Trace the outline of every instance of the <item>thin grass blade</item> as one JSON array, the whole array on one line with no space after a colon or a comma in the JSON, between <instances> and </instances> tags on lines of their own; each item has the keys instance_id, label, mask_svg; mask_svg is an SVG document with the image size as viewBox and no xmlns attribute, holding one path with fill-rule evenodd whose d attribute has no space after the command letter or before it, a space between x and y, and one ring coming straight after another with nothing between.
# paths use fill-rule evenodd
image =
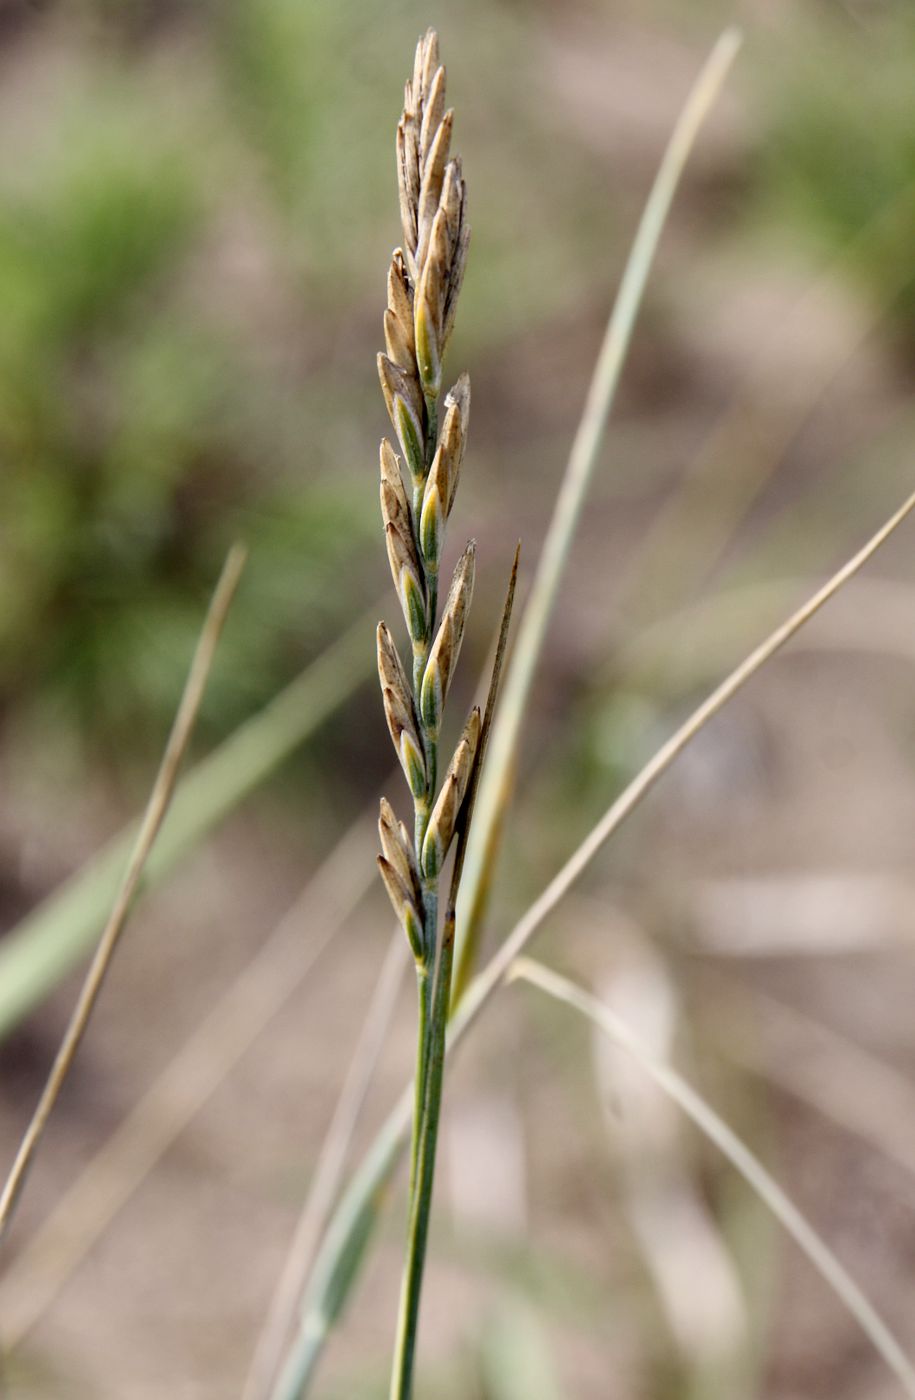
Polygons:
<instances>
[{"instance_id":1,"label":"thin grass blade","mask_svg":"<svg viewBox=\"0 0 915 1400\"><path fill-rule=\"evenodd\" d=\"M730 28L719 37L685 103L664 154L641 219L611 315L519 629L518 640L506 678L503 702L493 733L490 758L481 788L478 813L464 875L459 925L461 932L455 970L455 1002L463 995L476 959L486 892L497 855L505 808L510 801L521 725L547 629L590 481L595 469L652 263L682 173L702 124L719 93L742 40L739 31Z\"/></svg>"},{"instance_id":2,"label":"thin grass blade","mask_svg":"<svg viewBox=\"0 0 915 1400\"><path fill-rule=\"evenodd\" d=\"M176 791L168 818L144 871L144 891L154 887L297 748L370 675L371 657L365 640L377 614L376 604L255 716L246 721L216 749L188 772ZM116 894L118 883L136 837L137 827L132 823L7 934L0 952L0 1040L7 1036L79 962L91 948Z\"/></svg>"},{"instance_id":3,"label":"thin grass blade","mask_svg":"<svg viewBox=\"0 0 915 1400\"><path fill-rule=\"evenodd\" d=\"M455 1032L467 1030L533 935L577 881L603 846L648 794L692 740L848 581L852 579L915 510L914 491L853 557L739 664L686 720L629 783L508 936L460 1002L455 1019Z\"/></svg>"},{"instance_id":4,"label":"thin grass blade","mask_svg":"<svg viewBox=\"0 0 915 1400\"><path fill-rule=\"evenodd\" d=\"M278 1370L287 1338L293 1324L298 1303L332 1206L339 1193L348 1151L374 1075L381 1049L386 1039L407 964L407 949L399 925L391 940L339 1098L315 1167L312 1183L303 1208L254 1353L242 1400L263 1400Z\"/></svg>"},{"instance_id":5,"label":"thin grass blade","mask_svg":"<svg viewBox=\"0 0 915 1400\"><path fill-rule=\"evenodd\" d=\"M374 802L342 837L248 963L74 1181L57 1200L52 1211L33 1236L26 1241L0 1281L0 1313L4 1346L11 1351L30 1333L115 1218L273 1018L296 993L374 881L371 858L375 837Z\"/></svg>"},{"instance_id":6,"label":"thin grass blade","mask_svg":"<svg viewBox=\"0 0 915 1400\"><path fill-rule=\"evenodd\" d=\"M890 1329L820 1235L748 1147L708 1103L672 1066L645 1049L627 1026L613 1011L579 986L531 959L521 957L511 966L510 980L523 980L589 1019L635 1060L660 1089L673 1100L709 1140L713 1142L769 1208L869 1338L908 1396L915 1397L915 1369Z\"/></svg>"},{"instance_id":7,"label":"thin grass blade","mask_svg":"<svg viewBox=\"0 0 915 1400\"><path fill-rule=\"evenodd\" d=\"M71 1017L41 1095L22 1140L0 1198L0 1240L6 1231L42 1136L84 1036L118 944L122 936L143 873L169 807L182 761L194 728L219 639L247 557L246 548L237 544L230 550L222 570L196 646L181 699L130 857Z\"/></svg>"}]
</instances>

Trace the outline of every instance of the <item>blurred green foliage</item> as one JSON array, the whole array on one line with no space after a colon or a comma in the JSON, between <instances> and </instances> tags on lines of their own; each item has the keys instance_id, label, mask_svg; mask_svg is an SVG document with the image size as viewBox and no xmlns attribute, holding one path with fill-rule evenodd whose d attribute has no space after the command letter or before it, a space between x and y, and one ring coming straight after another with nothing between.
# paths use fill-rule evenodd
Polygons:
<instances>
[{"instance_id":1,"label":"blurred green foliage","mask_svg":"<svg viewBox=\"0 0 915 1400\"><path fill-rule=\"evenodd\" d=\"M80 2L12 7L5 25L7 67L0 95L16 127L14 159L0 155L0 530L0 703L114 754L133 751L145 732L155 748L175 702L209 589L231 537L246 537L253 554L208 694L203 723L224 731L269 695L386 582L375 527L373 436L384 428L370 351L379 339L383 268L397 230L390 142L408 43L430 21L446 28L449 62L463 84L459 146L472 168L473 251L453 358L473 370L486 357L472 487L482 494L511 426L486 420L486 392L525 412L518 337L545 335L558 318L601 317L644 188L643 173L602 169L600 149L554 117L544 11L530 0L465 0L455 13L438 0L391 0L382 21L369 0L330 5L294 0ZM750 173L788 230L842 248L887 207L895 209L859 266L867 285L915 330L915 283L910 276L915 180L915 15L909 6L883 4L860 26L844 11L811 19L810 39L768 64L747 49L764 88L763 132ZM696 15L661 3L657 8L687 29Z\"/></svg>"},{"instance_id":2,"label":"blurred green foliage","mask_svg":"<svg viewBox=\"0 0 915 1400\"><path fill-rule=\"evenodd\" d=\"M909 347L915 346L915 86L915 9L911 4L882 2L872 5L824 7L800 26L791 46L780 44L776 62L761 65L764 133L760 151L762 184L789 236L812 239L831 253L850 253L850 268L862 289L883 307Z\"/></svg>"},{"instance_id":3,"label":"blurred green foliage","mask_svg":"<svg viewBox=\"0 0 915 1400\"><path fill-rule=\"evenodd\" d=\"M272 692L351 608L365 580L351 565L372 520L371 495L355 498L352 475L334 477L322 460L330 444L310 435L314 419L296 400L302 384L261 347L225 332L222 290L200 289L200 275L227 202L214 187L213 166L242 160L245 134L222 127L221 144L195 138L194 117L218 127L231 108L173 110L171 90L145 62L126 75L123 54L113 63L90 37L72 50L79 57L63 98L44 115L31 162L4 173L0 198L0 411L4 546L0 560L0 693L72 723L73 733L104 740L108 752L132 746L147 727L155 744L174 705L210 588L229 540L239 534L251 543L252 559L210 692L209 713L225 728Z\"/></svg>"}]
</instances>

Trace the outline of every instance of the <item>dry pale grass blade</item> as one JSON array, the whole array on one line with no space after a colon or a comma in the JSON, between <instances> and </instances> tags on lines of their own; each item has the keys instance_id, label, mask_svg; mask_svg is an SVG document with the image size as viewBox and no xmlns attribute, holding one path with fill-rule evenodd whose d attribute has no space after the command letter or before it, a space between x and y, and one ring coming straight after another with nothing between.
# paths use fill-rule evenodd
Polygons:
<instances>
[{"instance_id":1,"label":"dry pale grass blade","mask_svg":"<svg viewBox=\"0 0 915 1400\"><path fill-rule=\"evenodd\" d=\"M720 1393L747 1343L749 1329L746 1305L732 1254L698 1177L684 1137L687 1130L675 1104L629 1058L620 1055L604 1035L594 1034L593 1059L608 1132L608 1149L618 1180L620 1205L629 1222L679 1356L697 1393ZM689 1054L689 1029L671 967L634 923L626 935L613 937L612 961L596 987L599 1001L613 1014L622 1015L641 1045L658 1060L670 1060L677 1046L681 1054Z\"/></svg>"},{"instance_id":2,"label":"dry pale grass blade","mask_svg":"<svg viewBox=\"0 0 915 1400\"><path fill-rule=\"evenodd\" d=\"M122 935L141 876L171 801L181 762L192 734L217 645L247 556L246 548L237 544L230 550L219 579L197 645L180 702L130 859L42 1094L22 1140L0 1198L0 1239L7 1229L48 1120L67 1077L90 1020L118 942Z\"/></svg>"},{"instance_id":3,"label":"dry pale grass blade","mask_svg":"<svg viewBox=\"0 0 915 1400\"><path fill-rule=\"evenodd\" d=\"M861 569L915 509L914 491L865 545L804 604L772 633L708 696L630 782L516 926L483 971L469 987L456 1016L455 1032L465 1032L508 972L509 967L608 840L645 797L696 735L819 610Z\"/></svg>"},{"instance_id":4,"label":"dry pale grass blade","mask_svg":"<svg viewBox=\"0 0 915 1400\"><path fill-rule=\"evenodd\" d=\"M258 1340L241 1400L261 1400L270 1393L295 1318L297 1305L315 1257L321 1235L340 1190L346 1159L393 1015L407 963L407 947L398 926L391 941L327 1134L317 1161L311 1186L270 1304L266 1320Z\"/></svg>"},{"instance_id":5,"label":"dry pale grass blade","mask_svg":"<svg viewBox=\"0 0 915 1400\"><path fill-rule=\"evenodd\" d=\"M297 991L317 961L374 881L371 860L375 837L374 804L340 840L253 957L74 1182L57 1201L52 1212L25 1245L0 1282L0 1308L4 1344L11 1350L25 1339L116 1216L262 1032Z\"/></svg>"},{"instance_id":6,"label":"dry pale grass blade","mask_svg":"<svg viewBox=\"0 0 915 1400\"><path fill-rule=\"evenodd\" d=\"M531 959L521 958L510 968L511 979L523 980L583 1015L599 1027L618 1046L635 1059L648 1076L685 1112L703 1134L715 1144L772 1212L865 1332L908 1396L915 1397L915 1368L882 1318L827 1245L755 1155L697 1091L673 1067L644 1047L623 1020L581 987Z\"/></svg>"},{"instance_id":7,"label":"dry pale grass blade","mask_svg":"<svg viewBox=\"0 0 915 1400\"><path fill-rule=\"evenodd\" d=\"M196 847L240 802L272 773L369 676L371 660L365 639L377 615L377 604L330 644L300 675L188 772L179 784L166 821L144 870L143 891L148 891ZM0 1039L7 1035L89 951L112 904L137 834L132 823L7 934L0 949Z\"/></svg>"},{"instance_id":8,"label":"dry pale grass blade","mask_svg":"<svg viewBox=\"0 0 915 1400\"><path fill-rule=\"evenodd\" d=\"M909 227L915 205L915 184L909 184L874 215L823 270L763 342L732 399L693 460L680 484L653 520L619 581L614 611L639 621L699 586L713 572L728 545L813 410L856 351L884 319L911 276L907 267L894 282L892 278L857 320L852 333L829 336L820 361L793 374L786 383L785 348L833 302L837 289L854 283L892 237Z\"/></svg>"},{"instance_id":9,"label":"dry pale grass blade","mask_svg":"<svg viewBox=\"0 0 915 1400\"><path fill-rule=\"evenodd\" d=\"M470 840L461 896L461 939L455 976L455 1000L461 997L474 966L486 889L497 852L504 810L510 800L521 724L552 611L587 492L597 461L652 262L679 180L702 123L714 103L741 42L739 32L730 28L719 38L688 97L670 139L643 212L607 328L519 630L517 643L506 677L502 704L493 730L489 761L482 780L474 831Z\"/></svg>"}]
</instances>

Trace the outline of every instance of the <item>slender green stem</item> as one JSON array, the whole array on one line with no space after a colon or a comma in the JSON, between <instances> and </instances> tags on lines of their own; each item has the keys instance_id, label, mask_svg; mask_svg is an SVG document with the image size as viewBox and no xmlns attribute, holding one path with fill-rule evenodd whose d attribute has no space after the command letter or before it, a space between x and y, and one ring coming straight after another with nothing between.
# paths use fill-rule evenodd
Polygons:
<instances>
[{"instance_id":1,"label":"slender green stem","mask_svg":"<svg viewBox=\"0 0 915 1400\"><path fill-rule=\"evenodd\" d=\"M413 1158L416 1173L411 1196L411 1213L389 1400L410 1400L412 1386L421 1294L430 1220L442 1095L455 927L453 906L446 917L436 975L429 1037L428 1058L420 1143L413 1143Z\"/></svg>"},{"instance_id":2,"label":"slender green stem","mask_svg":"<svg viewBox=\"0 0 915 1400\"><path fill-rule=\"evenodd\" d=\"M414 1085L414 1104L410 1159L409 1188L409 1197L412 1201L418 1170L419 1142L426 1087L426 1073L428 1062L428 1040L430 1028L431 996L431 982L428 963L417 963L417 998L418 1012L416 1065Z\"/></svg>"},{"instance_id":3,"label":"slender green stem","mask_svg":"<svg viewBox=\"0 0 915 1400\"><path fill-rule=\"evenodd\" d=\"M100 996L108 971L124 932L143 873L174 794L181 763L191 738L218 642L248 553L244 546L236 543L228 553L194 653L187 679L131 856L50 1072L0 1196L0 1238L6 1232L52 1112L69 1075Z\"/></svg>"}]
</instances>

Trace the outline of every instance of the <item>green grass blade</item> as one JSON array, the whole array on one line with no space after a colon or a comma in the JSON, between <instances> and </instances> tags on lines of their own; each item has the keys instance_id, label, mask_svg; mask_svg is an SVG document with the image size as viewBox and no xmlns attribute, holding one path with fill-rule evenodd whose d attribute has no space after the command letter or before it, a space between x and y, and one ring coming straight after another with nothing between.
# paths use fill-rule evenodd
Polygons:
<instances>
[{"instance_id":1,"label":"green grass blade","mask_svg":"<svg viewBox=\"0 0 915 1400\"><path fill-rule=\"evenodd\" d=\"M143 889L157 884L301 744L369 674L372 656L369 618L363 617L336 641L294 681L191 770L176 791L172 807L145 870ZM138 830L133 822L11 931L0 948L0 1040L10 1033L91 949L109 910Z\"/></svg>"},{"instance_id":2,"label":"green grass blade","mask_svg":"<svg viewBox=\"0 0 915 1400\"><path fill-rule=\"evenodd\" d=\"M412 1119L413 1087L411 1083L393 1108L341 1200L317 1258L301 1312L299 1328L278 1381L271 1394L271 1400L299 1400L306 1392L327 1338L347 1300L386 1201L390 1179L408 1143Z\"/></svg>"},{"instance_id":3,"label":"green grass blade","mask_svg":"<svg viewBox=\"0 0 915 1400\"><path fill-rule=\"evenodd\" d=\"M720 36L688 97L670 139L644 209L611 315L518 633L517 642L506 677L502 702L493 730L489 762L483 776L462 886L454 993L456 1002L464 992L476 958L484 896L499 841L503 809L509 800L522 721L552 611L587 492L597 461L654 256L681 176L702 123L717 96L741 42L739 32L730 28Z\"/></svg>"}]
</instances>

